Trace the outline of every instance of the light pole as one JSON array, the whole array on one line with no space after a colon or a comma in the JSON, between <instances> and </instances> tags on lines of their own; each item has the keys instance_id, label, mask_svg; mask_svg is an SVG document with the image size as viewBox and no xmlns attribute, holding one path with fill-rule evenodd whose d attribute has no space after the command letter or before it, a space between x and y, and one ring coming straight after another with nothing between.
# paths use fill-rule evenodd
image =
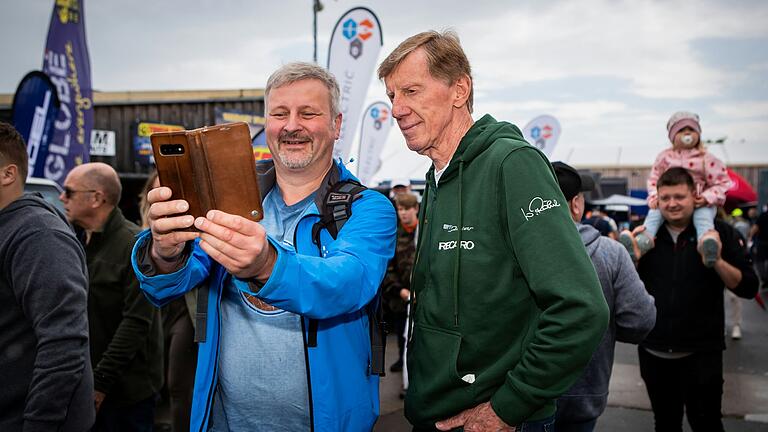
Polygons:
<instances>
[{"instance_id":1,"label":"light pole","mask_svg":"<svg viewBox=\"0 0 768 432\"><path fill-rule=\"evenodd\" d=\"M323 10L323 6L320 0L313 0L313 47L314 45L313 52L313 61L317 64L317 13Z\"/></svg>"}]
</instances>

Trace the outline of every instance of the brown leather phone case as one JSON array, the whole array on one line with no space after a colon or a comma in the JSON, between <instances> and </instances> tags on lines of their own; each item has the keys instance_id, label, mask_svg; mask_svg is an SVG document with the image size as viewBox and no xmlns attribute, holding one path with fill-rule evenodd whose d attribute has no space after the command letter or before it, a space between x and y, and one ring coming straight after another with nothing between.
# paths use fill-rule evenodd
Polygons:
<instances>
[{"instance_id":1,"label":"brown leather phone case","mask_svg":"<svg viewBox=\"0 0 768 432\"><path fill-rule=\"evenodd\" d=\"M205 127L189 131L161 132L150 135L160 184L173 190L171 200L182 199L189 203L189 214L196 217L205 216L209 210L215 209L231 214L239 215L250 220L259 221L263 215L261 200L251 142L249 129L246 123L241 122Z\"/></svg>"}]
</instances>

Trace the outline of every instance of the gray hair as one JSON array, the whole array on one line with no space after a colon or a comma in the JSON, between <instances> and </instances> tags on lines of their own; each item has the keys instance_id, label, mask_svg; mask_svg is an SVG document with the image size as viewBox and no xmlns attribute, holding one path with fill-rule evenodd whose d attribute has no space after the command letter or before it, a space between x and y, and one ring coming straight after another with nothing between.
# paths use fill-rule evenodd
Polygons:
<instances>
[{"instance_id":1,"label":"gray hair","mask_svg":"<svg viewBox=\"0 0 768 432\"><path fill-rule=\"evenodd\" d=\"M265 104L267 103L270 91L275 88L277 88L300 81L310 79L314 79L319 81L328 89L329 95L329 102L331 113L331 122L335 119L340 111L340 91L338 83L335 77L327 70L313 63L301 62L293 62L285 65L274 72L268 79L265 91Z\"/></svg>"}]
</instances>

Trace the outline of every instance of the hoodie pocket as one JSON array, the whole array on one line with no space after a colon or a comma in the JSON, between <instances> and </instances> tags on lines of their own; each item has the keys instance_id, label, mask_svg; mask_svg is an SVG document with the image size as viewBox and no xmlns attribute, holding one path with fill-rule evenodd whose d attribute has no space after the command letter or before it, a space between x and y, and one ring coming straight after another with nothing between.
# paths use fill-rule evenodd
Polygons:
<instances>
[{"instance_id":1,"label":"hoodie pocket","mask_svg":"<svg viewBox=\"0 0 768 432\"><path fill-rule=\"evenodd\" d=\"M457 365L462 339L461 333L423 325L415 323L413 338L409 347L407 363L409 374L409 387L405 405L406 417L416 425L427 424L453 416L462 410L472 406L473 396L470 383L474 381L474 375L468 372L458 371Z\"/></svg>"}]
</instances>

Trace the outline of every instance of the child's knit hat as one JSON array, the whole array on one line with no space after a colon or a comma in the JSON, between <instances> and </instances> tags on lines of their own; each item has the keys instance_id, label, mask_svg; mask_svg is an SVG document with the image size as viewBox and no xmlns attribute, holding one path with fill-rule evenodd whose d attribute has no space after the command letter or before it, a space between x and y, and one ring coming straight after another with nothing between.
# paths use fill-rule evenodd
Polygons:
<instances>
[{"instance_id":1,"label":"child's knit hat","mask_svg":"<svg viewBox=\"0 0 768 432\"><path fill-rule=\"evenodd\" d=\"M701 132L701 128L699 122L699 116L694 113L683 111L678 111L671 116L667 124L668 135L670 142L673 142L676 134L685 127L690 127L696 131L700 136Z\"/></svg>"}]
</instances>

